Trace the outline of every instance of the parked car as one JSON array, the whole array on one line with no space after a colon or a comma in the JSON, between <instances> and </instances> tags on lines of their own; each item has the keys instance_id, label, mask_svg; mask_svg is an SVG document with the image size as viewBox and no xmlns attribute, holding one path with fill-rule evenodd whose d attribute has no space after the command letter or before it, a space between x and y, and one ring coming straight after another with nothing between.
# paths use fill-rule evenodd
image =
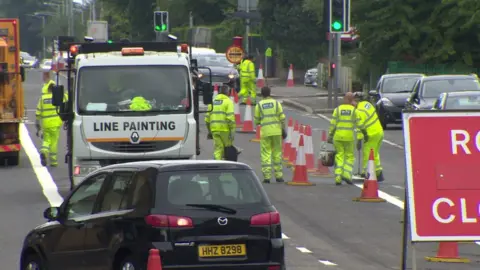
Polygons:
<instances>
[{"instance_id":1,"label":"parked car","mask_svg":"<svg viewBox=\"0 0 480 270\"><path fill-rule=\"evenodd\" d=\"M410 96L414 85L419 79L426 75L413 73L400 73L398 74L385 74L378 81L376 89L369 91L369 95L373 104L375 104L377 113L380 121L384 129L386 129L388 124L393 123L402 123L402 114L401 114L405 104L405 99Z\"/></svg>"},{"instance_id":2,"label":"parked car","mask_svg":"<svg viewBox=\"0 0 480 270\"><path fill-rule=\"evenodd\" d=\"M405 109L414 110L428 110L433 108L433 104L440 94L444 93L462 91L480 91L480 83L478 77L472 74L473 75L437 75L424 77L417 81L414 87L411 95L407 100L405 104Z\"/></svg>"},{"instance_id":3,"label":"parked car","mask_svg":"<svg viewBox=\"0 0 480 270\"><path fill-rule=\"evenodd\" d=\"M119 164L103 167L89 174L65 199L61 206L46 208L44 215L48 222L35 228L25 236L20 261L22 270L33 269L65 270L82 269L146 269L149 249L156 248L161 250L162 265L166 269L256 269L285 270L284 247L279 213L271 203L256 174L248 165L242 163L210 160L172 161L159 160Z\"/></svg>"},{"instance_id":4,"label":"parked car","mask_svg":"<svg viewBox=\"0 0 480 270\"><path fill-rule=\"evenodd\" d=\"M213 85L217 84L219 87L223 85L227 85L231 88L234 88L238 93L240 89L240 82L239 73L232 63L229 62L224 54L217 53L219 54L194 54L193 58L197 59L199 68L199 75L198 73L199 80L197 84L199 91L206 87L211 87L210 82L210 72L211 70L212 81Z\"/></svg>"},{"instance_id":5,"label":"parked car","mask_svg":"<svg viewBox=\"0 0 480 270\"><path fill-rule=\"evenodd\" d=\"M459 91L461 92L456 92L442 93L436 100L433 105L433 110L480 110L480 91Z\"/></svg>"},{"instance_id":6,"label":"parked car","mask_svg":"<svg viewBox=\"0 0 480 270\"><path fill-rule=\"evenodd\" d=\"M307 86L312 86L316 87L318 83L317 82L318 70L317 68L313 68L308 70L307 70L304 76L304 85Z\"/></svg>"},{"instance_id":7,"label":"parked car","mask_svg":"<svg viewBox=\"0 0 480 270\"><path fill-rule=\"evenodd\" d=\"M49 71L51 69L52 59L43 59L40 65L40 69L43 71Z\"/></svg>"}]
</instances>

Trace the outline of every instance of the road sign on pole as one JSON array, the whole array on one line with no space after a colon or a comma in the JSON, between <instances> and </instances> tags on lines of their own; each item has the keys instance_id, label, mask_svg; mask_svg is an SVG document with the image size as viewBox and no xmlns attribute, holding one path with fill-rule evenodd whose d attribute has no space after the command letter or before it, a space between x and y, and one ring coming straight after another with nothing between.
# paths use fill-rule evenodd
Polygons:
<instances>
[{"instance_id":1,"label":"road sign on pole","mask_svg":"<svg viewBox=\"0 0 480 270\"><path fill-rule=\"evenodd\" d=\"M233 46L228 47L225 54L226 54L226 56L227 60L233 64L237 64L240 63L243 58L245 54L244 50L240 47L232 45Z\"/></svg>"},{"instance_id":2,"label":"road sign on pole","mask_svg":"<svg viewBox=\"0 0 480 270\"><path fill-rule=\"evenodd\" d=\"M480 112L449 112L443 111L429 112L403 112L407 183L408 203L411 237L412 242L443 241L480 241L480 184L478 173L480 154Z\"/></svg>"}]
</instances>

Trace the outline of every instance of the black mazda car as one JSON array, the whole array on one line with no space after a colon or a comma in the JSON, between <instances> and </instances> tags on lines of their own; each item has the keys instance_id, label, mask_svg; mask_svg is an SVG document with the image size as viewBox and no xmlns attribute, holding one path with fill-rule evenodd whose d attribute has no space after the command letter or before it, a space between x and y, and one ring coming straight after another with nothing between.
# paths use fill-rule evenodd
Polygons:
<instances>
[{"instance_id":1,"label":"black mazda car","mask_svg":"<svg viewBox=\"0 0 480 270\"><path fill-rule=\"evenodd\" d=\"M110 270L146 270L149 250L159 249L164 269L215 269L285 270L285 264L280 215L270 202L255 172L247 164L225 161L203 160L165 161L161 160L126 163L107 166L93 172L68 195L61 206L47 208L43 216L49 221L35 228L25 236L20 261L22 270L74 270L87 269Z\"/></svg>"},{"instance_id":2,"label":"black mazda car","mask_svg":"<svg viewBox=\"0 0 480 270\"><path fill-rule=\"evenodd\" d=\"M218 54L201 54L193 55L193 59L197 59L199 68L199 80L197 86L200 91L205 87L210 87L210 80L209 76L212 75L212 80L211 81L213 85L218 85L218 87L223 85L227 85L232 88L239 92L240 85L239 74L233 64L229 62L224 54L216 53ZM208 68L201 68L206 67Z\"/></svg>"},{"instance_id":3,"label":"black mazda car","mask_svg":"<svg viewBox=\"0 0 480 270\"><path fill-rule=\"evenodd\" d=\"M369 92L372 101L376 106L377 113L380 121L384 129L386 129L388 124L393 123L402 123L402 111L404 108L406 99L410 96L413 90L413 87L417 81L426 75L413 73L400 73L398 74L385 74L378 81L376 89Z\"/></svg>"}]
</instances>

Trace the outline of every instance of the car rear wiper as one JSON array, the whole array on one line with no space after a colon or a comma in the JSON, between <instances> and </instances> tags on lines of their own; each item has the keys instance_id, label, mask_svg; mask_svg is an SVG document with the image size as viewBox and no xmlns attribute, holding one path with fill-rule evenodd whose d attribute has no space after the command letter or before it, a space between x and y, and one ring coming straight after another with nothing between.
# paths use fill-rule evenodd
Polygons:
<instances>
[{"instance_id":1,"label":"car rear wiper","mask_svg":"<svg viewBox=\"0 0 480 270\"><path fill-rule=\"evenodd\" d=\"M235 209L228 207L220 205L212 204L186 204L186 206L194 207L203 208L210 210L227 213L230 214L236 214L237 212Z\"/></svg>"}]
</instances>

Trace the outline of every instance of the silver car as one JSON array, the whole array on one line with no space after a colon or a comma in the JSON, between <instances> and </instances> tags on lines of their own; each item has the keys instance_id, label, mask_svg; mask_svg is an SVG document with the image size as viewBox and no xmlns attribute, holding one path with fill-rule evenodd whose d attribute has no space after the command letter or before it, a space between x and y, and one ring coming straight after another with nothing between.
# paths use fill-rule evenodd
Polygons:
<instances>
[{"instance_id":1,"label":"silver car","mask_svg":"<svg viewBox=\"0 0 480 270\"><path fill-rule=\"evenodd\" d=\"M304 85L307 86L312 86L317 87L317 81L318 69L316 68L312 68L306 71L304 78Z\"/></svg>"}]
</instances>

